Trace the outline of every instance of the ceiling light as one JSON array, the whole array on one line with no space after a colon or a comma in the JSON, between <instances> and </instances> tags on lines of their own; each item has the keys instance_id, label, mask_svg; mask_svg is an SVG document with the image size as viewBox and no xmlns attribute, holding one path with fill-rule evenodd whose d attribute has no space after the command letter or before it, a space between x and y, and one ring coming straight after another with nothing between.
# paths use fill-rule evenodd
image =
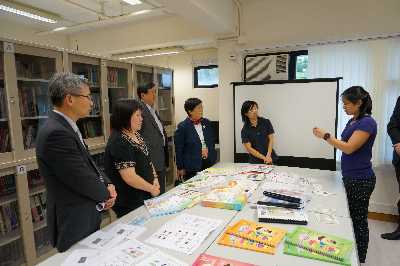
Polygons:
<instances>
[{"instance_id":1,"label":"ceiling light","mask_svg":"<svg viewBox=\"0 0 400 266\"><path fill-rule=\"evenodd\" d=\"M30 18L36 20L53 24L58 22L56 20L52 19L42 16L38 15L19 9L4 5L5 4L0 4L0 10L1 10L12 13L18 15Z\"/></svg>"},{"instance_id":2,"label":"ceiling light","mask_svg":"<svg viewBox=\"0 0 400 266\"><path fill-rule=\"evenodd\" d=\"M151 12L151 10L149 10L145 9L147 10L142 10L135 12L131 13L130 15L132 16L144 14Z\"/></svg>"},{"instance_id":3,"label":"ceiling light","mask_svg":"<svg viewBox=\"0 0 400 266\"><path fill-rule=\"evenodd\" d=\"M123 0L123 2L125 2L131 5L136 5L141 4L143 3L139 0Z\"/></svg>"},{"instance_id":4,"label":"ceiling light","mask_svg":"<svg viewBox=\"0 0 400 266\"><path fill-rule=\"evenodd\" d=\"M155 56L168 55L181 53L184 51L171 51L167 52L162 52L156 53L144 54L132 56L126 57L122 57L118 59L122 60L133 59L137 58L141 58Z\"/></svg>"},{"instance_id":5,"label":"ceiling light","mask_svg":"<svg viewBox=\"0 0 400 266\"><path fill-rule=\"evenodd\" d=\"M54 29L51 31L58 32L56 31L61 31L67 29L67 27L59 27Z\"/></svg>"}]
</instances>

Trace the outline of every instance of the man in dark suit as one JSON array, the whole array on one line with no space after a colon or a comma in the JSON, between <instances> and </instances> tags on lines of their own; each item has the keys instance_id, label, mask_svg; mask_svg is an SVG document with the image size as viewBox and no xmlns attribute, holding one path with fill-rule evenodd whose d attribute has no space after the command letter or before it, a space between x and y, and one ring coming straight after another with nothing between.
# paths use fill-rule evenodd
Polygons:
<instances>
[{"instance_id":1,"label":"man in dark suit","mask_svg":"<svg viewBox=\"0 0 400 266\"><path fill-rule=\"evenodd\" d=\"M399 186L399 193L400 191L400 96L397 100L393 113L387 126L387 130L392 142L394 150L393 153L393 158L392 162L394 166L397 179ZM399 215L398 227L394 232L382 234L381 237L388 240L400 240L400 198L397 203Z\"/></svg>"},{"instance_id":2,"label":"man in dark suit","mask_svg":"<svg viewBox=\"0 0 400 266\"><path fill-rule=\"evenodd\" d=\"M156 85L152 82L143 86L139 86L137 90L137 95L144 105L142 112L143 121L140 133L150 151L150 156L153 164L156 170L160 186L160 194L165 193L166 175L166 162L168 161L167 140L167 136L158 113L155 111L154 106L156 95Z\"/></svg>"},{"instance_id":3,"label":"man in dark suit","mask_svg":"<svg viewBox=\"0 0 400 266\"><path fill-rule=\"evenodd\" d=\"M215 146L215 137L211 123L208 119L203 117L203 110L202 101L197 98L190 98L185 101L184 108L188 115L188 116L185 120L178 124L174 137L175 145L176 161L178 172L178 181L185 181L196 175L196 173L210 167L215 164L217 157Z\"/></svg>"},{"instance_id":4,"label":"man in dark suit","mask_svg":"<svg viewBox=\"0 0 400 266\"><path fill-rule=\"evenodd\" d=\"M49 230L51 242L60 252L64 252L75 243L98 230L101 222L100 210L112 207L117 196L114 187L109 180L96 166L89 153L76 124L77 120L88 115L93 105L88 82L77 75L70 73L56 73L49 82L49 92L54 109L49 115L48 119L44 125L38 132L36 154L40 172L45 179L47 192L47 223Z\"/></svg>"}]
</instances>

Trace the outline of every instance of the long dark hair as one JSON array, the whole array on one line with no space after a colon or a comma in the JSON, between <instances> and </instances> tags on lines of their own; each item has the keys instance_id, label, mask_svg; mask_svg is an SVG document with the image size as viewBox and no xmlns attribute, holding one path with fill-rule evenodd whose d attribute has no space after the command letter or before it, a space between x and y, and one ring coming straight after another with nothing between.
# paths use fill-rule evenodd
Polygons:
<instances>
[{"instance_id":1,"label":"long dark hair","mask_svg":"<svg viewBox=\"0 0 400 266\"><path fill-rule=\"evenodd\" d=\"M247 116L246 115L249 111L250 110L255 106L258 108L258 106L257 102L248 100L243 103L241 109L241 113L242 121L243 121L245 125L249 124L250 122Z\"/></svg>"},{"instance_id":2,"label":"long dark hair","mask_svg":"<svg viewBox=\"0 0 400 266\"><path fill-rule=\"evenodd\" d=\"M357 118L357 120L367 115L371 115L372 113L372 100L369 94L363 87L359 86L352 86L347 89L341 94L342 98L343 98L349 101L354 104L361 100L362 104L360 106L359 115Z\"/></svg>"}]
</instances>

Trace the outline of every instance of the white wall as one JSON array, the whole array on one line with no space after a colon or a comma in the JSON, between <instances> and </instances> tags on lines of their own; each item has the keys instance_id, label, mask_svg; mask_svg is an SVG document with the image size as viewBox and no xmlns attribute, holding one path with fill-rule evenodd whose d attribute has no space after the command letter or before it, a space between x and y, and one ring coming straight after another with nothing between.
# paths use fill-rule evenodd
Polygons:
<instances>
[{"instance_id":1,"label":"white wall","mask_svg":"<svg viewBox=\"0 0 400 266\"><path fill-rule=\"evenodd\" d=\"M219 87L207 89L201 88L193 88L193 61L202 61L206 62L210 60L216 60L217 56L217 49L209 49L205 50L200 50L185 52L181 54L166 56L158 56L134 61L138 63L156 65L156 66L172 68L174 71L174 85L175 107L175 119L177 123L185 119L188 116L184 110L184 101L191 97L195 97L200 98L203 102L204 112L204 116L212 120L219 120L219 111L218 107L219 91Z\"/></svg>"}]
</instances>

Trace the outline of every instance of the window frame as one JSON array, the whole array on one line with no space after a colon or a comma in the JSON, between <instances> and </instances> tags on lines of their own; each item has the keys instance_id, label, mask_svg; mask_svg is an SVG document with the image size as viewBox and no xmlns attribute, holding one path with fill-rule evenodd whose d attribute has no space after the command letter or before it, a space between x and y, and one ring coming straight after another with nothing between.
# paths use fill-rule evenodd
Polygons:
<instances>
[{"instance_id":1,"label":"window frame","mask_svg":"<svg viewBox=\"0 0 400 266\"><path fill-rule=\"evenodd\" d=\"M218 70L218 65L203 65L201 66L197 66L193 68L193 87L196 88L215 88L219 86L219 84L205 85L199 85L198 82L198 71L204 69L210 69L217 68ZM219 74L218 76L218 83L219 81Z\"/></svg>"},{"instance_id":2,"label":"window frame","mask_svg":"<svg viewBox=\"0 0 400 266\"><path fill-rule=\"evenodd\" d=\"M288 80L298 80L296 77L296 69L297 57L299 56L308 55L308 50L301 50L297 51L289 52L289 65L288 69L289 71ZM307 76L306 80L308 78Z\"/></svg>"}]
</instances>

